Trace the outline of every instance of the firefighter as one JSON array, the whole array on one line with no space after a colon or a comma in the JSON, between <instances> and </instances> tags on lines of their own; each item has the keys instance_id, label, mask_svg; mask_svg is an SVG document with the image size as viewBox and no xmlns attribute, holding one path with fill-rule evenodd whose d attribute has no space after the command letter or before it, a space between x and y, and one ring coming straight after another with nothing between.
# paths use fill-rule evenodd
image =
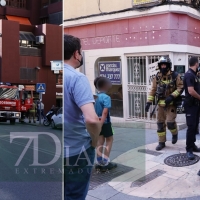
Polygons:
<instances>
[{"instance_id":1,"label":"firefighter","mask_svg":"<svg viewBox=\"0 0 200 200\"><path fill-rule=\"evenodd\" d=\"M175 120L177 115L176 108L174 100L180 95L182 94L183 90L183 82L180 76L177 72L173 72L171 69L172 65L170 58L166 57L161 57L159 61L158 62L159 71L152 81L152 87L148 97L145 109L146 112L150 111L149 110L150 106L154 100L155 96L156 97L158 106L157 123L157 132L159 140L159 144L156 148L157 151L161 150L165 147L166 137L166 125L172 134L172 144L176 143L178 139L178 132L177 125Z\"/></svg>"},{"instance_id":2,"label":"firefighter","mask_svg":"<svg viewBox=\"0 0 200 200\"><path fill-rule=\"evenodd\" d=\"M31 116L33 119L33 123L36 123L35 118L36 106L37 105L33 102L32 106L29 111L29 123L31 123Z\"/></svg>"}]
</instances>

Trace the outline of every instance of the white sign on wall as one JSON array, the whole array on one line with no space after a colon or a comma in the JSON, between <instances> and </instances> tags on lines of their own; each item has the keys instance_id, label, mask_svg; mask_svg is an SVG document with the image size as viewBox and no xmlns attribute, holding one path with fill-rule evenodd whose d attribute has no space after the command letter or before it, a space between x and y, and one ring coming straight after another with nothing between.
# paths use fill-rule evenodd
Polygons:
<instances>
[{"instance_id":1,"label":"white sign on wall","mask_svg":"<svg viewBox=\"0 0 200 200\"><path fill-rule=\"evenodd\" d=\"M19 91L23 90L24 89L24 85L19 85L18 87Z\"/></svg>"},{"instance_id":2,"label":"white sign on wall","mask_svg":"<svg viewBox=\"0 0 200 200\"><path fill-rule=\"evenodd\" d=\"M53 71L62 70L63 68L63 62L58 60L59 61L54 60L56 61L50 61L51 63L51 70Z\"/></svg>"},{"instance_id":3,"label":"white sign on wall","mask_svg":"<svg viewBox=\"0 0 200 200\"><path fill-rule=\"evenodd\" d=\"M54 70L54 74L59 74L59 70Z\"/></svg>"},{"instance_id":4,"label":"white sign on wall","mask_svg":"<svg viewBox=\"0 0 200 200\"><path fill-rule=\"evenodd\" d=\"M157 67L158 69L158 62L154 62L156 63L149 64L148 67L148 84L149 82L148 87L148 91L150 91L153 78L155 77L158 72Z\"/></svg>"}]
</instances>

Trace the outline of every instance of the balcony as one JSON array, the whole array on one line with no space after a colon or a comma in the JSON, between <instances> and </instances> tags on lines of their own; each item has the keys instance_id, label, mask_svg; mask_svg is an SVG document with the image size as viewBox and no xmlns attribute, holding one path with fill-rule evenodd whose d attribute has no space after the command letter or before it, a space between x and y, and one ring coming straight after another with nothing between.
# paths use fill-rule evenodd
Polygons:
<instances>
[{"instance_id":1,"label":"balcony","mask_svg":"<svg viewBox=\"0 0 200 200\"><path fill-rule=\"evenodd\" d=\"M32 47L19 47L20 49L20 55L23 56L36 56L41 57L42 56L41 49L36 48Z\"/></svg>"},{"instance_id":2,"label":"balcony","mask_svg":"<svg viewBox=\"0 0 200 200\"><path fill-rule=\"evenodd\" d=\"M28 0L6 0L6 6L17 8L19 8L26 9L27 1Z\"/></svg>"}]
</instances>

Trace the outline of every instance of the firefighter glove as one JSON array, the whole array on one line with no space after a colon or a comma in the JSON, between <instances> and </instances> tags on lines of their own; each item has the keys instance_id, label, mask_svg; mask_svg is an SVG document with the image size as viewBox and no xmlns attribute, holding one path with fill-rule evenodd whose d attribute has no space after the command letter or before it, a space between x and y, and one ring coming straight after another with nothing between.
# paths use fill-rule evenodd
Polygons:
<instances>
[{"instance_id":1,"label":"firefighter glove","mask_svg":"<svg viewBox=\"0 0 200 200\"><path fill-rule=\"evenodd\" d=\"M151 104L151 102L147 102L145 108L145 112L148 112Z\"/></svg>"},{"instance_id":2,"label":"firefighter glove","mask_svg":"<svg viewBox=\"0 0 200 200\"><path fill-rule=\"evenodd\" d=\"M170 104L174 99L175 98L171 95L169 96L165 99L165 102L166 106Z\"/></svg>"}]
</instances>

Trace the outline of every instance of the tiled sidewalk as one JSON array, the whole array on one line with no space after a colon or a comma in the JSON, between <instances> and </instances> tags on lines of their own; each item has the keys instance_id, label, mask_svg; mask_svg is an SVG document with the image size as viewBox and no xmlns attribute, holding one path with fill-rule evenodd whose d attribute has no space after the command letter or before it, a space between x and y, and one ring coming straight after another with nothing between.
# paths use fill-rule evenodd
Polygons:
<instances>
[{"instance_id":1,"label":"tiled sidewalk","mask_svg":"<svg viewBox=\"0 0 200 200\"><path fill-rule=\"evenodd\" d=\"M185 153L185 134L186 130L179 131L179 141L174 146L171 142L171 136L168 132L168 142L166 143L167 147L161 151L159 155L152 155L152 152L156 152L155 148L157 144L157 136L154 130L148 130L124 128L115 128L115 139L111 158L115 160L112 161L133 168L131 171L115 178L109 182L99 186L95 189L89 191L87 198L87 200L102 199L117 199L131 199L135 200L152 199L193 199L195 200L200 199L200 177L196 175L200 167L200 162L190 166L184 167L171 167L164 164L164 159L171 155L179 153ZM139 152L137 151L143 149L151 150L147 153ZM200 140L197 140L197 145L200 146ZM200 139L199 134L196 139ZM132 148L130 147L132 142Z\"/></svg>"}]
</instances>

